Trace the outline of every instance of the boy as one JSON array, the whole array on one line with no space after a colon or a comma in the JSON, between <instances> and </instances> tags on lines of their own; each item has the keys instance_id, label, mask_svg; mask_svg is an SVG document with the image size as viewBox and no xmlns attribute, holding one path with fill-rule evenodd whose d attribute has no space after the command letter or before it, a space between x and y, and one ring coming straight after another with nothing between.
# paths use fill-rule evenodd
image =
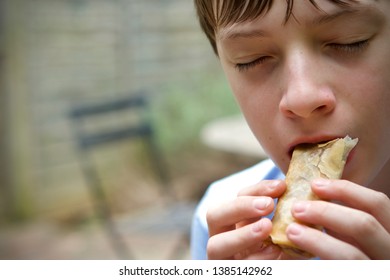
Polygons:
<instances>
[{"instance_id":1,"label":"boy","mask_svg":"<svg viewBox=\"0 0 390 280\"><path fill-rule=\"evenodd\" d=\"M289 239L306 251L322 259L390 259L390 40L390 0L194 0L201 25L222 65L236 99L250 127L271 159L242 172L215 183L211 186L200 203L194 218L191 245L194 258L227 259L291 259L276 246L262 244L269 236L272 226L271 218L275 199L281 196L286 187L283 179L289 165L292 151L296 145L303 143L317 143L349 135L360 140L349 158L344 171L343 180L313 180L312 189L323 201L299 201L293 207L292 212L296 219L305 223L325 226L326 233L295 223L291 225L286 230Z\"/></svg>"}]
</instances>

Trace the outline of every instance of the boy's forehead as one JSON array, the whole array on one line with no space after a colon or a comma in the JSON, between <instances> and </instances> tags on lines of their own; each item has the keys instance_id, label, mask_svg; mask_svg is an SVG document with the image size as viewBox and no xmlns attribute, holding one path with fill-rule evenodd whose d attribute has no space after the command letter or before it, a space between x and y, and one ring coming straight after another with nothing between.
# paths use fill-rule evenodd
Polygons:
<instances>
[{"instance_id":1,"label":"boy's forehead","mask_svg":"<svg viewBox=\"0 0 390 280\"><path fill-rule=\"evenodd\" d=\"M241 22L232 22L223 27L219 27L216 31L218 40L231 39L239 37L264 36L266 32L259 29L253 29L253 23L263 24L265 26L281 26L287 24L292 20L300 25L313 27L314 26L328 23L333 21L347 19L372 18L373 21L378 20L378 15L382 14L378 8L373 4L378 0L371 0L361 1L355 5L343 6L338 6L332 3L328 0L317 0L318 7L313 6L309 0L300 0L294 6L291 18L286 21L284 15L285 15L286 3L285 1L275 1L275 3L267 13L260 15L257 19Z\"/></svg>"}]
</instances>

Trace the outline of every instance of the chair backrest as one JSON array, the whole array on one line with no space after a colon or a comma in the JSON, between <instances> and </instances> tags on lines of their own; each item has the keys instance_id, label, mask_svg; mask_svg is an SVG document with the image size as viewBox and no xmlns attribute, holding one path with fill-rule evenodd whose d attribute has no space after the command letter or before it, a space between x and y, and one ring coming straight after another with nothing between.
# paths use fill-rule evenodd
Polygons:
<instances>
[{"instance_id":1,"label":"chair backrest","mask_svg":"<svg viewBox=\"0 0 390 280\"><path fill-rule=\"evenodd\" d=\"M94 102L74 105L70 111L69 116L72 121L72 126L77 144L83 157L81 160L83 167L84 173L89 181L95 181L91 184L96 184L97 176L96 172L86 158L85 152L106 144L134 138L142 138L143 142L147 145L148 151L151 158L151 163L160 181L161 190L162 194L174 197L172 189L169 185L169 178L168 169L165 161L155 139L155 135L150 117L150 106L148 96L144 91L131 95L101 102ZM95 128L98 119L104 124ZM113 117L114 122L105 122Z\"/></svg>"},{"instance_id":2,"label":"chair backrest","mask_svg":"<svg viewBox=\"0 0 390 280\"><path fill-rule=\"evenodd\" d=\"M77 141L77 143L81 149L88 149L93 148L98 145L134 137L152 137L153 132L151 124L149 120L143 119L136 123L130 125L126 124L121 127L110 128L93 132L86 130L81 122L85 121L94 117L98 117L112 113L117 113L121 111L135 110L136 109L144 114L148 109L148 102L147 98L143 93L126 97L122 97L114 100L97 103L76 105L70 110L70 117L73 121L73 125Z\"/></svg>"}]
</instances>

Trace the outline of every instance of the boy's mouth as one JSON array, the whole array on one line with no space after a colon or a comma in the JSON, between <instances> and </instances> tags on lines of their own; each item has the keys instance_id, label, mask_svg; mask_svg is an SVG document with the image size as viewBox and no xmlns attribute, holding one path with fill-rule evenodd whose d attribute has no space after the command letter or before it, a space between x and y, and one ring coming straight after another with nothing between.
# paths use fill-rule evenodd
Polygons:
<instances>
[{"instance_id":1,"label":"boy's mouth","mask_svg":"<svg viewBox=\"0 0 390 280\"><path fill-rule=\"evenodd\" d=\"M322 144L333 140L339 138L344 138L341 136L319 136L315 137L305 138L300 138L294 141L289 145L288 153L290 160L292 157L292 155L295 148L302 145Z\"/></svg>"}]
</instances>

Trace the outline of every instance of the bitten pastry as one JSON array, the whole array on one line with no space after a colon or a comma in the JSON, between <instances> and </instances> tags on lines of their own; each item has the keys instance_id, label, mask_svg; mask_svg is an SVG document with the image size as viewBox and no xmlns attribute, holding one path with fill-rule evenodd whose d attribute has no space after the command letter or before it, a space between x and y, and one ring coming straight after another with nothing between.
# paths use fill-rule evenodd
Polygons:
<instances>
[{"instance_id":1,"label":"bitten pastry","mask_svg":"<svg viewBox=\"0 0 390 280\"><path fill-rule=\"evenodd\" d=\"M311 180L318 178L339 179L342 175L345 164L349 153L357 143L359 139L352 139L348 136L320 144L303 144L296 147L293 153L290 165L286 177L287 188L285 192L279 199L275 212L273 220L273 229L271 235L272 243L279 245L285 252L294 255L302 255L310 258L310 254L305 252L289 241L286 235L286 229L289 224L296 221L291 213L291 208L294 202L298 200L316 200L320 199L311 191ZM319 226L309 225L311 226L322 230Z\"/></svg>"}]
</instances>

